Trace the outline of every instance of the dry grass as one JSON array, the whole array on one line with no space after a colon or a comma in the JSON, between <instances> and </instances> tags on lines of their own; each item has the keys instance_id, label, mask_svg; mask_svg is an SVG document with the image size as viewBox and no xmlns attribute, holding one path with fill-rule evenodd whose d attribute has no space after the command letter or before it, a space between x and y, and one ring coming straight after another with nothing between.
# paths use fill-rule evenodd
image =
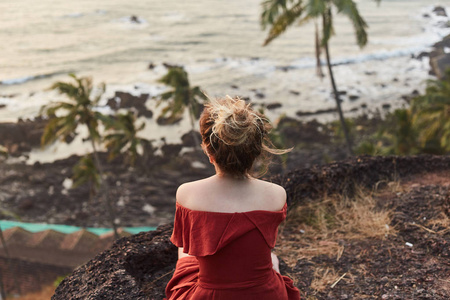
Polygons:
<instances>
[{"instance_id":1,"label":"dry grass","mask_svg":"<svg viewBox=\"0 0 450 300\"><path fill-rule=\"evenodd\" d=\"M17 298L13 297L7 297L7 300L50 300L53 295L55 291L55 287L53 285L49 285L49 286L44 287L41 291L27 294Z\"/></svg>"},{"instance_id":2,"label":"dry grass","mask_svg":"<svg viewBox=\"0 0 450 300\"><path fill-rule=\"evenodd\" d=\"M428 221L428 225L432 227L430 229L434 232L439 234L443 234L449 231L450 231L450 218L443 212L440 213L439 218Z\"/></svg>"},{"instance_id":3,"label":"dry grass","mask_svg":"<svg viewBox=\"0 0 450 300\"><path fill-rule=\"evenodd\" d=\"M395 229L389 226L392 218L392 211L377 209L374 197L374 192L359 188L352 198L337 195L324 197L324 198L292 209L289 213L287 220L280 229L278 252L289 266L294 266L298 260L303 258L310 259L315 256L322 255L333 257L339 260L345 250L343 241L358 239L375 238L383 239L391 234L395 234ZM401 184L387 184L392 193L398 191ZM329 270L321 277L331 278L338 275ZM317 283L316 287L321 286Z\"/></svg>"}]
</instances>

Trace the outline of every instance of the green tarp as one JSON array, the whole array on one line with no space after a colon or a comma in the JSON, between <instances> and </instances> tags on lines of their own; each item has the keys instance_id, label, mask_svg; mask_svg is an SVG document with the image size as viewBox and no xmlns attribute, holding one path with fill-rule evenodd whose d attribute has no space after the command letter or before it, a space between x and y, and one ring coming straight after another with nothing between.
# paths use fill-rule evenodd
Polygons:
<instances>
[{"instance_id":1,"label":"green tarp","mask_svg":"<svg viewBox=\"0 0 450 300\"><path fill-rule=\"evenodd\" d=\"M75 226L65 225L52 224L40 223L27 223L14 221L0 220L0 226L2 230L6 230L15 227L19 227L31 232L38 232L50 229L63 233L68 234L84 229L88 231L97 235L99 235L113 231L109 228L94 228L90 227L84 228ZM147 231L151 231L156 229L156 227L123 227L123 230L129 233L134 234L141 232Z\"/></svg>"}]
</instances>

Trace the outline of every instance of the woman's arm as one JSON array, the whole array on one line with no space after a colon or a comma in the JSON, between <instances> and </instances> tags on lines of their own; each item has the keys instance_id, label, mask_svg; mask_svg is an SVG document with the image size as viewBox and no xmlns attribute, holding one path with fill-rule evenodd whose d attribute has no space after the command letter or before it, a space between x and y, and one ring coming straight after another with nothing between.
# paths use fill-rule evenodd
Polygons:
<instances>
[{"instance_id":1,"label":"woman's arm","mask_svg":"<svg viewBox=\"0 0 450 300\"><path fill-rule=\"evenodd\" d=\"M186 257L193 256L186 253L183 252L183 248L181 247L179 247L178 250L178 259L182 259L181 258Z\"/></svg>"}]
</instances>

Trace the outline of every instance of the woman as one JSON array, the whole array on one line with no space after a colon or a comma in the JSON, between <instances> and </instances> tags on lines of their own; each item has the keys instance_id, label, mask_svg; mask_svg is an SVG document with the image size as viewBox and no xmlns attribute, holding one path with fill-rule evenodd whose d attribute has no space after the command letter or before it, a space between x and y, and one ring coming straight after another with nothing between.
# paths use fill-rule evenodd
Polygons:
<instances>
[{"instance_id":1,"label":"woman","mask_svg":"<svg viewBox=\"0 0 450 300\"><path fill-rule=\"evenodd\" d=\"M254 178L249 174L255 160L264 152L278 154L288 152L269 148L266 144L270 142L267 137L270 126L268 121L242 100L229 98L218 100L212 100L205 107L200 119L200 130L202 137L202 146L211 163L215 166L216 175L205 179L184 184L178 188L174 229L171 240L179 249L179 257L174 275L166 287L166 299L196 299L269 300L300 299L299 291L293 286L292 280L279 273L277 257L270 251L275 245L278 224L283 221L286 215L286 192L281 186Z\"/></svg>"}]
</instances>

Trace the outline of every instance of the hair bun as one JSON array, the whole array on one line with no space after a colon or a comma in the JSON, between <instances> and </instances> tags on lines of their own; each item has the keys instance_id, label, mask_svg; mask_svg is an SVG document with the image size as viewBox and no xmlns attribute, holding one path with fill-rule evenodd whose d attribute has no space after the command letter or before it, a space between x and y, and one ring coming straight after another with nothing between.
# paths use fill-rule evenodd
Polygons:
<instances>
[{"instance_id":1,"label":"hair bun","mask_svg":"<svg viewBox=\"0 0 450 300\"><path fill-rule=\"evenodd\" d=\"M264 134L264 129L261 128L264 122L260 116L251 109L249 104L239 98L232 98L228 95L226 101L215 100L211 100L210 105L210 115L214 122L212 129L212 133L221 140L224 144L235 146L240 145L246 142L249 135L253 135L256 131L260 131L261 137L262 138Z\"/></svg>"}]
</instances>

